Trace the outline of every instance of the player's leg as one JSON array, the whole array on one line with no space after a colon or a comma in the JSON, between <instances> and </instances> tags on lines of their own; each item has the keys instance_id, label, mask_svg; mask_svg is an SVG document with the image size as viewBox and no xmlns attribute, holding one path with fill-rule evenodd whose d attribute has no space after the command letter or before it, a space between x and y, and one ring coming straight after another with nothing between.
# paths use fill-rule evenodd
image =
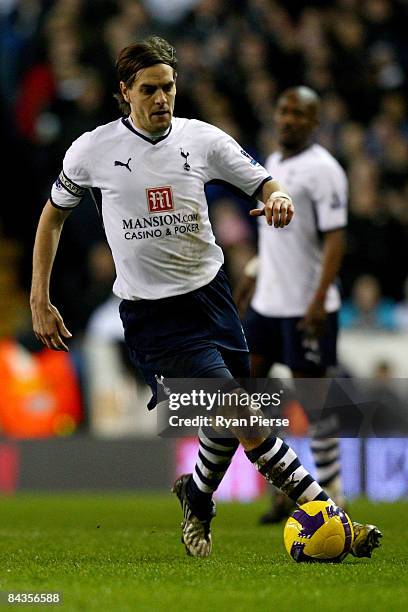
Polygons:
<instances>
[{"instance_id":1,"label":"player's leg","mask_svg":"<svg viewBox=\"0 0 408 612\"><path fill-rule=\"evenodd\" d=\"M214 311L228 314L230 309L234 316L234 306L226 288L227 295L225 300L222 291L225 283L223 274L219 274L208 286L192 293L156 301L122 301L120 311L125 333L125 340L133 365L141 371L146 382L151 387L152 397L148 405L149 410L155 408L157 401L157 378L196 378L212 376L231 376L213 340L217 329L206 310L206 300L210 302L207 310L211 310L212 300L218 297L226 303L214 307ZM175 487L183 507L183 538L190 553L199 556L207 556L211 550L210 522L214 514L214 505L212 501L212 493L217 487L223 473L227 468L238 444L234 439L218 440L216 449L212 443L211 462L204 456L204 445L213 437L208 430L200 443L201 449L197 461L196 480L184 477ZM236 328L241 337L237 339L237 348L247 355L245 342L237 316ZM208 467L203 471L205 461ZM246 356L248 374L249 363Z\"/></svg>"},{"instance_id":2,"label":"player's leg","mask_svg":"<svg viewBox=\"0 0 408 612\"><path fill-rule=\"evenodd\" d=\"M336 504L344 508L345 501L340 470L340 441L337 436L337 429L330 418L319 418L319 431L313 422L318 397L314 394L309 402L303 395L302 405L311 421L310 431L311 439L310 446L315 465L316 479ZM286 495L273 491L270 508L260 519L261 524L271 524L278 523L287 518L293 509L293 505ZM304 378L304 374L295 373L295 377ZM321 426L324 426L325 434L321 433Z\"/></svg>"},{"instance_id":3,"label":"player's leg","mask_svg":"<svg viewBox=\"0 0 408 612\"><path fill-rule=\"evenodd\" d=\"M319 384L315 385L313 394L305 394L304 408L310 420L311 452L315 463L317 479L336 503L340 506L344 507L345 499L341 474L340 451L340 441L338 437L338 426L336 420L324 410L327 390L326 384L322 382L322 393L319 399ZM292 354L288 354L288 361L295 377L300 378L311 378L322 379L326 377L329 368L334 368L337 364L338 315L335 311L327 316L324 331L319 339L306 338L297 328L296 322L288 324L288 334L294 350Z\"/></svg>"},{"instance_id":4,"label":"player's leg","mask_svg":"<svg viewBox=\"0 0 408 612\"><path fill-rule=\"evenodd\" d=\"M335 364L337 330L336 321L330 314L327 330L320 342L306 338L298 326L300 318L273 317L268 319L268 331L275 340L276 352L276 361L283 363L291 369L295 378L324 378L327 367ZM335 502L342 507L344 500L340 471L340 444L336 435L337 431L330 418L322 419L322 412L318 397L318 389L314 386L312 394L302 393L302 405L306 412L311 423L311 450L315 460L317 480ZM274 491L272 495L272 501L270 509L260 519L262 524L276 523L285 519L292 512L293 506L285 495ZM257 344L262 341L251 335Z\"/></svg>"},{"instance_id":5,"label":"player's leg","mask_svg":"<svg viewBox=\"0 0 408 612\"><path fill-rule=\"evenodd\" d=\"M338 426L336 418L329 410L324 409L330 404L328 392L330 388L324 379L329 368L334 368L337 364L338 315L335 311L327 316L324 332L318 340L307 338L299 331L296 321L288 321L286 337L288 341L286 349L287 364L291 367L295 378L308 378L316 380L316 384L303 386L302 393L303 397L301 402L310 420L311 450L315 463L317 480L338 506L344 507L345 499L341 474L340 451L340 441L338 437ZM382 535L375 525L353 522L354 532L354 539L351 552L355 557L371 557L372 551L379 546L379 541Z\"/></svg>"},{"instance_id":6,"label":"player's leg","mask_svg":"<svg viewBox=\"0 0 408 612\"><path fill-rule=\"evenodd\" d=\"M198 434L199 448L197 460L192 474L187 486L187 493L193 505L200 515L201 507L205 511L211 503L212 496L218 488L228 468L239 445L239 441L231 436L223 438L209 426L200 427ZM211 357L205 356L206 366L200 370L200 377L220 378L225 379L233 378L244 379L249 377L249 366L248 353L241 351L233 351L220 348Z\"/></svg>"},{"instance_id":7,"label":"player's leg","mask_svg":"<svg viewBox=\"0 0 408 612\"><path fill-rule=\"evenodd\" d=\"M243 323L250 353L251 373L251 377L259 379L267 377L272 366L277 362L283 362L283 349L281 327L279 319L270 317L264 317L249 307ZM271 485L271 504L269 510L262 515L259 520L261 524L270 524L277 523L287 517L294 508L296 504L285 494L275 487Z\"/></svg>"},{"instance_id":8,"label":"player's leg","mask_svg":"<svg viewBox=\"0 0 408 612\"><path fill-rule=\"evenodd\" d=\"M247 346L236 307L231 294L230 286L222 268L213 281L206 287L194 292L195 311L204 313L205 317L204 325L210 330L213 341L212 351L203 352L195 363L189 365L189 371L195 371L189 376L220 378L248 378L250 374ZM206 512L212 504L212 495L217 489L230 464L239 443L233 436L228 436L224 439L210 427L199 429L199 450L196 464L192 474L185 484L186 494L199 517L202 511Z\"/></svg>"},{"instance_id":9,"label":"player's leg","mask_svg":"<svg viewBox=\"0 0 408 612\"><path fill-rule=\"evenodd\" d=\"M311 439L310 447L316 469L316 478L330 495L337 505L345 508L345 499L343 485L341 476L340 453L340 441L338 437L330 437L314 434Z\"/></svg>"},{"instance_id":10,"label":"player's leg","mask_svg":"<svg viewBox=\"0 0 408 612\"><path fill-rule=\"evenodd\" d=\"M184 474L177 478L172 489L179 499L182 507L184 519L182 523L182 540L189 555L197 557L207 557L212 551L211 521L216 514L216 507L213 500L213 496L226 472L230 464L239 444L238 440L231 438L217 438L215 433L209 428L200 428L198 436L199 442L198 456L192 473Z\"/></svg>"},{"instance_id":11,"label":"player's leg","mask_svg":"<svg viewBox=\"0 0 408 612\"><path fill-rule=\"evenodd\" d=\"M332 501L327 494L301 463L294 450L287 445L282 439L270 433L260 431L258 436L252 440L237 434L248 458L267 481L272 484L298 504L301 505L309 501L319 500L324 501Z\"/></svg>"},{"instance_id":12,"label":"player's leg","mask_svg":"<svg viewBox=\"0 0 408 612\"><path fill-rule=\"evenodd\" d=\"M189 478L186 488L186 493L195 512L198 517L206 516L211 503L212 497L218 488L230 465L239 443L235 438L219 438L211 427L200 427L198 434L198 438L199 446L197 459L192 473Z\"/></svg>"},{"instance_id":13,"label":"player's leg","mask_svg":"<svg viewBox=\"0 0 408 612\"><path fill-rule=\"evenodd\" d=\"M230 463L237 444L232 445L230 439L220 440L219 434L200 431L200 448L198 460L193 475L188 484L187 490L192 501L202 499L205 508L204 495L211 495L219 485ZM245 331L249 346L253 347L254 357L251 363L251 376L256 378L265 377L276 358L275 352L279 353L281 349L278 326L249 307L244 323ZM225 363L228 369L228 373L219 368L218 373L208 374L213 377L218 376L226 378L231 376L244 378L248 376L247 367L242 362L242 354L238 351L229 351L220 349ZM234 432L247 451L247 444L253 445L254 439L252 435L250 440L245 440L245 435L239 432ZM221 457L225 457L226 461L218 465L213 461L217 455L217 450ZM320 489L314 491L314 496L321 494L323 499L324 495ZM266 439L262 434L255 447ZM230 312L230 321L234 319L234 313ZM297 491L292 494L298 499ZM220 441L225 447L220 449ZM282 451L287 446L283 443ZM293 457L290 453L286 458ZM292 473L288 472L289 478ZM283 479L282 485L286 484Z\"/></svg>"},{"instance_id":14,"label":"player's leg","mask_svg":"<svg viewBox=\"0 0 408 612\"><path fill-rule=\"evenodd\" d=\"M238 440L232 436L222 437L209 426L200 428L198 436L199 444L198 454L193 472L189 474L184 474L177 478L173 486L173 491L179 499L183 510L182 539L188 554L197 557L207 557L212 551L211 522L215 514L215 504L212 498L228 468L239 444ZM165 378L217 378L225 380L233 380L233 375L226 365L223 354L213 345L196 350L186 351L162 357L155 361L155 367ZM227 360L233 371L239 377L249 377L249 363L248 354L244 351L236 351L235 358Z\"/></svg>"},{"instance_id":15,"label":"player's leg","mask_svg":"<svg viewBox=\"0 0 408 612\"><path fill-rule=\"evenodd\" d=\"M320 486L301 464L295 452L280 438L272 434L268 427L254 425L252 428L231 427L232 433L238 438L244 449L248 458L265 478L288 496L294 501L299 504L314 500L320 500L325 501L330 499ZM246 318L246 331L250 346L257 346L258 350L257 355L264 354L264 358L253 361L252 374L265 374L274 360L271 348L262 344L268 336L265 326L256 343L252 342L251 325L248 325ZM239 407L239 415L245 417L247 422L252 414L262 412L251 407L246 409ZM279 339L273 328L269 330L277 339L276 345ZM258 313L251 312L252 322L259 317L253 316ZM258 325L256 333L260 333Z\"/></svg>"}]
</instances>

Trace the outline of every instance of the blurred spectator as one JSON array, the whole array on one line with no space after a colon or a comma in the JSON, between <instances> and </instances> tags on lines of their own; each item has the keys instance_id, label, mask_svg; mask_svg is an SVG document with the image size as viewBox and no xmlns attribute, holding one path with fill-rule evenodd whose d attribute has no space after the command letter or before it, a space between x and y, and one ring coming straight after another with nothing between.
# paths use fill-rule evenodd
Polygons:
<instances>
[{"instance_id":1,"label":"blurred spectator","mask_svg":"<svg viewBox=\"0 0 408 612\"><path fill-rule=\"evenodd\" d=\"M20 78L26 69L27 63L31 60L30 55L34 50L40 35L40 28L46 4L38 0L1 0L0 5L0 87L8 104L13 104Z\"/></svg>"},{"instance_id":2,"label":"blurred spectator","mask_svg":"<svg viewBox=\"0 0 408 612\"><path fill-rule=\"evenodd\" d=\"M145 0L146 7L153 17L164 24L175 24L181 20L186 15L189 10L197 5L200 0L173 0L169 3L168 0Z\"/></svg>"},{"instance_id":3,"label":"blurred spectator","mask_svg":"<svg viewBox=\"0 0 408 612\"><path fill-rule=\"evenodd\" d=\"M392 301L382 298L380 286L375 277L368 275L363 275L358 278L353 286L352 295L352 300L344 303L340 313L340 326L345 329L363 330L368 331L382 330L391 331L396 329L395 312L395 305Z\"/></svg>"},{"instance_id":4,"label":"blurred spectator","mask_svg":"<svg viewBox=\"0 0 408 612\"><path fill-rule=\"evenodd\" d=\"M397 211L398 216L393 216L392 211L385 205L386 201L379 190L379 180L376 165L369 160L359 159L353 163L349 174L351 186L350 212L347 247L342 274L342 279L346 296L350 295L351 289L358 276L367 273L377 278L381 287L381 291L385 296L396 300L401 299L403 281L407 273L407 262L408 252L406 236L406 227L401 223L403 219Z\"/></svg>"}]
</instances>

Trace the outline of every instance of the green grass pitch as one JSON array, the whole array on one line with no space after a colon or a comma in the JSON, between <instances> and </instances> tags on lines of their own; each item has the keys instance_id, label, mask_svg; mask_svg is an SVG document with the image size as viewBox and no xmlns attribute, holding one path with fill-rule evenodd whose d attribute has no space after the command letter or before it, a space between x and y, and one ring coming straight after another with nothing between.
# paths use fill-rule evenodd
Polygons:
<instances>
[{"instance_id":1,"label":"green grass pitch","mask_svg":"<svg viewBox=\"0 0 408 612\"><path fill-rule=\"evenodd\" d=\"M64 604L40 609L82 610L194 612L207 611L301 612L319 609L326 610L388 611L407 610L408 595L407 576L408 543L407 532L408 503L376 504L360 501L353 502L350 514L356 519L376 523L384 533L382 548L376 551L372 560L348 558L343 564L296 564L287 555L283 547L281 527L257 526L257 518L266 506L266 500L250 504L218 504L218 517L213 522L214 550L209 559L193 559L186 556L180 541L181 512L177 501L172 495L130 494L20 495L2 499L0 503L0 591L44 592L61 591ZM37 609L41 606L24 606L24 609Z\"/></svg>"}]
</instances>

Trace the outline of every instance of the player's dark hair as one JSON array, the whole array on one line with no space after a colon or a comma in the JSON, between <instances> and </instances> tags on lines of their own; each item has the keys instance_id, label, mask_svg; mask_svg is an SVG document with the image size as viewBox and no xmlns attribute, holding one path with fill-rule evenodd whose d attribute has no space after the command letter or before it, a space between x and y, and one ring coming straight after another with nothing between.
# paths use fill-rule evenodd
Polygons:
<instances>
[{"instance_id":1,"label":"player's dark hair","mask_svg":"<svg viewBox=\"0 0 408 612\"><path fill-rule=\"evenodd\" d=\"M172 67L175 73L177 65L177 61L174 47L169 42L162 38L157 36L152 36L145 40L134 43L124 48L119 54L116 64L116 68L119 81L123 81L129 89L131 87L138 71L145 68L158 64L166 64ZM129 105L123 97L120 91L115 96L119 104L121 112L125 115L129 115L131 110Z\"/></svg>"}]
</instances>

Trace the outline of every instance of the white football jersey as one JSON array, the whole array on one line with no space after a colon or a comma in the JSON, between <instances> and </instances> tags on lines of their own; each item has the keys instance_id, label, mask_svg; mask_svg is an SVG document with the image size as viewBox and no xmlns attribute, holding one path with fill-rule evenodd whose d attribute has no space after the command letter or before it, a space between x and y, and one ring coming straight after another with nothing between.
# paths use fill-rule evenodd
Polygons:
<instances>
[{"instance_id":1,"label":"white football jersey","mask_svg":"<svg viewBox=\"0 0 408 612\"><path fill-rule=\"evenodd\" d=\"M62 172L52 187L51 200L54 206L66 209L77 205L88 187L101 208L105 232L114 258L117 276L113 289L116 295L125 299L156 299L187 293L208 284L215 276L223 262L223 250L216 244L210 223L204 189L206 183L217 180L231 184L249 196L253 196L264 182L270 178L269 173L246 153L230 136L213 126L197 120L173 118L170 129L166 135L153 140L138 132L128 119L121 119L99 127L84 134L74 142L65 155Z\"/></svg>"},{"instance_id":2,"label":"white football jersey","mask_svg":"<svg viewBox=\"0 0 408 612\"><path fill-rule=\"evenodd\" d=\"M322 233L346 227L347 221L347 203L348 195L347 179L343 170L339 164L328 151L318 144L314 144L298 154L283 160L281 153L276 152L268 157L265 166L285 187L292 198L295 209L295 217L289 225L282 229L271 228L265 224L259 223L259 265L255 292L251 304L256 311L265 316L282 317L299 317L304 315L318 285L322 268ZM337 286L333 284L328 290L325 305L327 312L333 312L340 308L340 295Z\"/></svg>"}]
</instances>

